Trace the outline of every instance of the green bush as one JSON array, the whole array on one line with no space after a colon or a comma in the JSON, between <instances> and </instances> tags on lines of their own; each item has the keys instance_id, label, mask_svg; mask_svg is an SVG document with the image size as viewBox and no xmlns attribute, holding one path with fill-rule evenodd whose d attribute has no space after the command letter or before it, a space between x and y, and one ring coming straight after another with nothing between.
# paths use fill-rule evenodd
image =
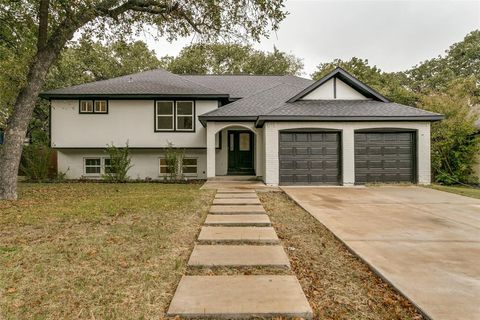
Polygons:
<instances>
[{"instance_id":1,"label":"green bush","mask_svg":"<svg viewBox=\"0 0 480 320\"><path fill-rule=\"evenodd\" d=\"M130 150L129 152L128 141L124 148L118 148L113 145L107 145L106 154L107 152L109 158L105 160L109 162L109 166L106 165L105 169L105 173L102 178L107 181L116 183L125 182L129 180L128 171L134 166L131 163Z\"/></svg>"},{"instance_id":2,"label":"green bush","mask_svg":"<svg viewBox=\"0 0 480 320\"><path fill-rule=\"evenodd\" d=\"M47 145L39 143L23 146L22 159L20 168L23 173L29 181L41 182L49 180L49 175L51 164L52 151Z\"/></svg>"},{"instance_id":3,"label":"green bush","mask_svg":"<svg viewBox=\"0 0 480 320\"><path fill-rule=\"evenodd\" d=\"M465 80L459 80L452 82L447 90L441 93L432 93L422 96L420 100L420 107L427 110L440 113L444 115L445 119L439 122L433 123L431 129L431 138L432 170L434 181L441 184L475 183L476 179L473 174L473 166L476 161L476 156L480 150L479 145L480 141L475 135L477 129L475 126L476 115L472 112L472 107L475 103L476 87L474 80L469 79Z\"/></svg>"},{"instance_id":4,"label":"green bush","mask_svg":"<svg viewBox=\"0 0 480 320\"><path fill-rule=\"evenodd\" d=\"M173 147L173 143L168 142L168 146L165 152L165 160L167 167L167 174L166 179L173 182L182 179L182 174L181 167L184 156L184 151L177 149Z\"/></svg>"}]
</instances>

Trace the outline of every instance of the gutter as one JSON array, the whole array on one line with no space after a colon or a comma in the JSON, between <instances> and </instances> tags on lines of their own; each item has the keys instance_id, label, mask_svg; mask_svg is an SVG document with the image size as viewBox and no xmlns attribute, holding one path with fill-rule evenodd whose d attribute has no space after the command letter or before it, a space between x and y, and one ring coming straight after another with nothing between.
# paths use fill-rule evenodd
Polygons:
<instances>
[{"instance_id":1,"label":"gutter","mask_svg":"<svg viewBox=\"0 0 480 320\"><path fill-rule=\"evenodd\" d=\"M433 121L439 121L445 118L443 115L414 116L348 116L270 116L259 116L255 122L256 127L262 127L266 121L303 121L307 122L318 121L327 121L331 122L348 121Z\"/></svg>"}]
</instances>

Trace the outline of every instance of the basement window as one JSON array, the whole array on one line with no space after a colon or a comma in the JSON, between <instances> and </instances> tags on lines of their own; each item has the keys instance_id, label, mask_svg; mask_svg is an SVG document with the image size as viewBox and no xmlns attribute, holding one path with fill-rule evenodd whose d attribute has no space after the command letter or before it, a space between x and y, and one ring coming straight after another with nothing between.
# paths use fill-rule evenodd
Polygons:
<instances>
[{"instance_id":1,"label":"basement window","mask_svg":"<svg viewBox=\"0 0 480 320\"><path fill-rule=\"evenodd\" d=\"M99 176L103 174L110 173L111 173L111 163L109 158L99 157L87 157L89 158L84 158L84 174L87 176Z\"/></svg>"}]
</instances>

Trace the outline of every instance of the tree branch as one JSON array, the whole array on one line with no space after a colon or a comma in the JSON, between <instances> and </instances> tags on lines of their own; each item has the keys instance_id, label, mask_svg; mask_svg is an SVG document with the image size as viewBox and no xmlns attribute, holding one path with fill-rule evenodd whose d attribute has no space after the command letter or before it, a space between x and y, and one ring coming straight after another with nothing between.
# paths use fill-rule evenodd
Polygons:
<instances>
[{"instance_id":1,"label":"tree branch","mask_svg":"<svg viewBox=\"0 0 480 320\"><path fill-rule=\"evenodd\" d=\"M37 46L37 50L40 51L44 48L47 42L48 36L48 13L50 1L48 0L40 0L39 9L39 25L38 29Z\"/></svg>"}]
</instances>

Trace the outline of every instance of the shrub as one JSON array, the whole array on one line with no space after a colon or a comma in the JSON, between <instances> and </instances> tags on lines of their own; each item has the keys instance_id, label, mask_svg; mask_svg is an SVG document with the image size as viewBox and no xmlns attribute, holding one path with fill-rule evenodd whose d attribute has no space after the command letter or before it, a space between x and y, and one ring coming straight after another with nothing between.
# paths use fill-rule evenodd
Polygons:
<instances>
[{"instance_id":1,"label":"shrub","mask_svg":"<svg viewBox=\"0 0 480 320\"><path fill-rule=\"evenodd\" d=\"M475 102L475 92L476 88L475 83L468 79L466 80L459 80L451 83L449 89L442 93L432 93L422 96L420 100L420 107L427 110L440 113L446 116L444 120L432 124L431 131L432 172L435 182L446 184L467 183L474 183L476 179L473 175L473 169L479 149L479 139L475 137L476 130L475 123L476 116L472 111L472 107Z\"/></svg>"},{"instance_id":2,"label":"shrub","mask_svg":"<svg viewBox=\"0 0 480 320\"><path fill-rule=\"evenodd\" d=\"M105 173L103 176L104 180L117 183L125 182L129 179L128 172L133 166L131 162L130 152L127 141L125 148L119 148L114 146L113 143L111 145L107 145L106 153L108 154L109 158L110 165L105 167Z\"/></svg>"},{"instance_id":3,"label":"shrub","mask_svg":"<svg viewBox=\"0 0 480 320\"><path fill-rule=\"evenodd\" d=\"M34 143L36 144L27 145L23 147L22 158L20 168L23 173L29 181L41 182L49 179L50 166L51 164L52 151L46 144Z\"/></svg>"},{"instance_id":4,"label":"shrub","mask_svg":"<svg viewBox=\"0 0 480 320\"><path fill-rule=\"evenodd\" d=\"M181 166L184 156L184 151L177 149L173 147L173 143L168 142L168 146L165 152L165 160L167 167L167 175L165 178L172 182L180 180L182 177Z\"/></svg>"}]
</instances>

